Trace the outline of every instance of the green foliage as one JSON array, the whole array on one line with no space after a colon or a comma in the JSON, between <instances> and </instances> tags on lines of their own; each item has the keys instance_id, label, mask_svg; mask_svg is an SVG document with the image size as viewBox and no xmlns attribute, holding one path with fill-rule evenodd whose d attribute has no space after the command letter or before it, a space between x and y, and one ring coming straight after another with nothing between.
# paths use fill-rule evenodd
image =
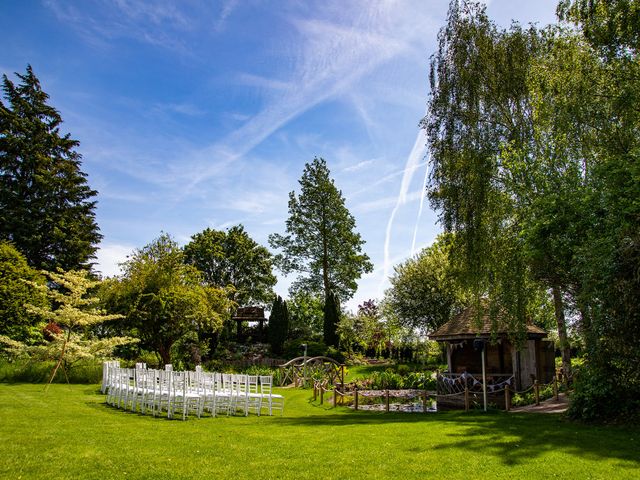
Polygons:
<instances>
[{"instance_id":1,"label":"green foliage","mask_svg":"<svg viewBox=\"0 0 640 480\"><path fill-rule=\"evenodd\" d=\"M323 335L324 343L329 346L337 347L339 343L339 336L337 330L338 325L340 321L340 307L335 295L331 290L325 300L324 312Z\"/></svg>"},{"instance_id":2,"label":"green foliage","mask_svg":"<svg viewBox=\"0 0 640 480\"><path fill-rule=\"evenodd\" d=\"M322 342L314 341L309 341L302 339L294 339L296 340L291 340L285 343L284 350L284 358L290 359L303 356L304 352L303 344L307 345L307 357L325 356L327 352L327 345Z\"/></svg>"},{"instance_id":3,"label":"green foliage","mask_svg":"<svg viewBox=\"0 0 640 480\"><path fill-rule=\"evenodd\" d=\"M35 270L28 266L26 259L11 243L0 241L0 335L5 335L12 339L25 343L32 344L42 340L42 329L44 325L41 318L28 311L25 305L30 304L42 307L47 303L46 295L27 282L33 282L44 285L44 277Z\"/></svg>"},{"instance_id":4,"label":"green foliage","mask_svg":"<svg viewBox=\"0 0 640 480\"><path fill-rule=\"evenodd\" d=\"M547 33L547 44L538 61L532 83L536 107L537 131L554 154L552 158L560 166L554 178L563 180L550 187L563 193L552 196L560 199L558 210L571 212L574 219L559 226L578 237L566 268L573 279L572 299L580 313L579 330L583 337L586 353L586 361L579 378L584 377L571 414L591 420L619 415L610 406L609 392L615 394L618 412L622 415L639 410L639 404L634 399L640 390L640 375L638 371L640 335L640 308L637 301L640 291L638 268L640 257L640 154L640 113L637 108L637 100L640 96L640 64L638 60L638 2L575 2L560 2L560 16L577 24L579 35L554 30Z\"/></svg>"},{"instance_id":5,"label":"green foliage","mask_svg":"<svg viewBox=\"0 0 640 480\"><path fill-rule=\"evenodd\" d=\"M254 241L244 229L241 224L230 228L225 232L208 228L203 231L192 236L192 240L184 248L185 261L201 271L204 279L209 285L221 288L233 285L231 299L236 303L243 306L256 304L263 305L273 296L272 288L276 282L276 278L272 272L272 255L267 249Z\"/></svg>"},{"instance_id":6,"label":"green foliage","mask_svg":"<svg viewBox=\"0 0 640 480\"><path fill-rule=\"evenodd\" d=\"M388 368L383 371L375 371L370 375L360 381L364 387L377 390L384 389L396 390L403 389L435 390L436 386L436 381L433 377L431 372L425 371L410 371L409 365L398 365L396 369Z\"/></svg>"},{"instance_id":7,"label":"green foliage","mask_svg":"<svg viewBox=\"0 0 640 480\"><path fill-rule=\"evenodd\" d=\"M187 332L176 340L176 342L172 345L170 354L175 370L194 370L196 366L201 364L203 358L208 356L209 352L209 346L207 341L203 340L198 337L198 333L196 330Z\"/></svg>"},{"instance_id":8,"label":"green foliage","mask_svg":"<svg viewBox=\"0 0 640 480\"><path fill-rule=\"evenodd\" d=\"M385 333L386 327L383 322L379 306L372 300L367 300L363 304L359 305L357 314L343 313L337 325L337 331L340 341L340 345L346 352L348 356L352 356L355 351L365 352L368 348L380 353L384 347L387 338Z\"/></svg>"},{"instance_id":9,"label":"green foliage","mask_svg":"<svg viewBox=\"0 0 640 480\"><path fill-rule=\"evenodd\" d=\"M324 311L324 303L322 297L302 291L298 291L293 294L287 302L289 317L289 338L304 338L312 340L320 339L322 334Z\"/></svg>"},{"instance_id":10,"label":"green foliage","mask_svg":"<svg viewBox=\"0 0 640 480\"><path fill-rule=\"evenodd\" d=\"M140 339L143 348L157 352L163 363L172 363L172 348L176 342L186 335L197 331L199 341L203 335L219 331L232 305L228 298L228 290L204 285L200 274L195 267L185 264L183 252L169 235L163 234L148 245L134 252L124 266L123 278L106 280L102 294L105 306L111 311L118 312L126 317L119 327Z\"/></svg>"},{"instance_id":11,"label":"green foliage","mask_svg":"<svg viewBox=\"0 0 640 480\"><path fill-rule=\"evenodd\" d=\"M385 302L393 313L397 322L404 327L419 329L424 332L433 331L445 323L454 315L460 311L469 300L457 282L453 266L449 259L449 252L451 247L450 238L441 234L430 247L424 249L415 257L407 260L394 268L394 273L390 279L391 287L385 293Z\"/></svg>"},{"instance_id":12,"label":"green foliage","mask_svg":"<svg viewBox=\"0 0 640 480\"><path fill-rule=\"evenodd\" d=\"M566 287L554 277L553 285L541 283L534 273L523 234L526 229L534 182L538 179L537 163L531 159L530 147L533 140L531 95L529 89L530 66L538 53L542 40L535 28L523 29L515 23L507 30L499 30L486 14L486 7L476 2L453 0L450 5L447 23L440 31L438 52L431 59L431 92L428 114L422 125L427 130L433 165L428 192L432 205L440 211L440 219L446 231L456 233L446 240L449 244L448 257L458 284L471 293L477 308L482 298L487 298L491 314L499 312L503 323L512 331L523 335L525 323L544 315L548 301L547 288L555 287L559 294L557 308L562 311L562 293ZM560 337L565 338L563 317L558 317Z\"/></svg>"},{"instance_id":13,"label":"green foliage","mask_svg":"<svg viewBox=\"0 0 640 480\"><path fill-rule=\"evenodd\" d=\"M396 390L405 388L405 379L401 374L393 372L392 370L388 370L381 372L374 372L370 379L371 380L370 389L391 389Z\"/></svg>"},{"instance_id":14,"label":"green foliage","mask_svg":"<svg viewBox=\"0 0 640 480\"><path fill-rule=\"evenodd\" d=\"M49 322L65 328L69 332L74 332L81 329L85 329L101 323L122 318L119 314L107 314L99 307L100 299L92 294L102 281L92 279L87 271L73 271L43 272L49 279L48 285L30 281L30 285L49 297L51 303L43 306L28 304L27 308L30 312L39 316Z\"/></svg>"},{"instance_id":15,"label":"green foliage","mask_svg":"<svg viewBox=\"0 0 640 480\"><path fill-rule=\"evenodd\" d=\"M244 369L242 373L249 375L253 375L264 376L273 375L277 369L273 369L269 367L257 365L253 365Z\"/></svg>"},{"instance_id":16,"label":"green foliage","mask_svg":"<svg viewBox=\"0 0 640 480\"><path fill-rule=\"evenodd\" d=\"M640 3L634 0L619 0L615 1L599 0L560 0L557 10L559 19L569 21L579 28L582 34L590 43L594 47L610 57L623 56L631 56L632 52L640 50Z\"/></svg>"},{"instance_id":17,"label":"green foliage","mask_svg":"<svg viewBox=\"0 0 640 480\"><path fill-rule=\"evenodd\" d=\"M518 393L514 395L511 400L511 406L516 407L531 405L535 404L535 394L533 391L529 391L525 393ZM539 390L539 396L540 402L551 398L554 396L553 385L542 385Z\"/></svg>"},{"instance_id":18,"label":"green foliage","mask_svg":"<svg viewBox=\"0 0 640 480\"><path fill-rule=\"evenodd\" d=\"M16 74L22 83L16 86L7 76L3 75L3 88L6 105L0 100L0 240L10 240L25 256L32 267L45 270L85 268L95 253L96 246L102 237L95 220L96 191L90 189L86 180L86 174L81 171L81 155L74 150L80 145L78 141L60 133L61 116L55 109L47 104L48 96L42 89L32 69L29 65L24 75Z\"/></svg>"},{"instance_id":19,"label":"green foliage","mask_svg":"<svg viewBox=\"0 0 640 480\"><path fill-rule=\"evenodd\" d=\"M268 331L268 336L272 351L276 355L280 355L283 353L284 345L288 335L289 323L289 316L286 302L279 296L277 296L273 304L269 318Z\"/></svg>"},{"instance_id":20,"label":"green foliage","mask_svg":"<svg viewBox=\"0 0 640 480\"><path fill-rule=\"evenodd\" d=\"M372 265L367 255L361 252L364 242L355 230L355 220L346 207L344 198L330 177L330 173L325 160L316 157L311 163L307 163L299 182L301 189L299 196L291 191L288 204L289 216L286 222L286 235L272 234L269 238L270 246L283 252L275 257L279 268L286 274L296 271L304 274L293 283L291 291L304 290L314 294L324 294L325 299L332 290L342 299L346 300L352 297L357 287L357 280L365 273L372 271Z\"/></svg>"},{"instance_id":21,"label":"green foliage","mask_svg":"<svg viewBox=\"0 0 640 480\"><path fill-rule=\"evenodd\" d=\"M55 368L49 370L50 381L68 379L71 383L71 378L78 365L96 364L103 360L113 358L114 350L119 346L134 343L138 340L128 337L113 337L98 339L81 335L73 332L69 335L61 333L42 343L34 345L25 345L18 342L8 341L7 337L0 336L0 348L4 348L4 355L11 360L17 360L19 364L25 361L42 365L51 365ZM56 368L61 366L62 370Z\"/></svg>"},{"instance_id":22,"label":"green foliage","mask_svg":"<svg viewBox=\"0 0 640 480\"><path fill-rule=\"evenodd\" d=\"M571 403L567 413L570 418L583 420L589 422L600 422L615 419L619 419L625 421L637 415L640 410L640 389L632 383L626 383L622 381L625 377L626 372L620 371L605 370L606 367L596 362L585 365L575 377L574 390L571 396Z\"/></svg>"}]
</instances>

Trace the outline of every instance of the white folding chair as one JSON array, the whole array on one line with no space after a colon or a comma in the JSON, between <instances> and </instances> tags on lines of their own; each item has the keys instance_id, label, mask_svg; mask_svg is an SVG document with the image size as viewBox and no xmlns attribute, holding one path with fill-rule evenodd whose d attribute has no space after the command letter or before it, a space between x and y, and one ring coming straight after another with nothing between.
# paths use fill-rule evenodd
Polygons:
<instances>
[{"instance_id":1,"label":"white folding chair","mask_svg":"<svg viewBox=\"0 0 640 480\"><path fill-rule=\"evenodd\" d=\"M272 391L273 376L260 376L260 391L262 399L261 409L263 408L267 408L268 414L272 415L274 410L280 410L282 416L284 407L284 397L278 394L274 394Z\"/></svg>"},{"instance_id":2,"label":"white folding chair","mask_svg":"<svg viewBox=\"0 0 640 480\"><path fill-rule=\"evenodd\" d=\"M258 375L247 375L247 388L248 392L247 405L247 411L255 413L259 416L261 410L262 396L259 390Z\"/></svg>"},{"instance_id":3,"label":"white folding chair","mask_svg":"<svg viewBox=\"0 0 640 480\"><path fill-rule=\"evenodd\" d=\"M248 392L247 375L241 374L235 374L231 376L231 399L229 411L230 413L235 414L239 409L243 412L245 416L248 415Z\"/></svg>"},{"instance_id":4,"label":"white folding chair","mask_svg":"<svg viewBox=\"0 0 640 480\"><path fill-rule=\"evenodd\" d=\"M182 372L170 372L171 376L171 383L169 404L168 411L168 418L173 418L176 411L182 411L182 419L186 420L188 411L192 410L199 412L199 408L200 396L189 387L189 372L180 371Z\"/></svg>"}]
</instances>

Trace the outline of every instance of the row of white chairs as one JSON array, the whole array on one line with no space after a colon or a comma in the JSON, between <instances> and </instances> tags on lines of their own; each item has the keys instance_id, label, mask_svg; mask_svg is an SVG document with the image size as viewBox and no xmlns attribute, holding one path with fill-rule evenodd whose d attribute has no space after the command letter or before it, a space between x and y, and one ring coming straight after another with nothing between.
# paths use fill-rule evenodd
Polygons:
<instances>
[{"instance_id":1,"label":"row of white chairs","mask_svg":"<svg viewBox=\"0 0 640 480\"><path fill-rule=\"evenodd\" d=\"M154 416L166 413L169 419L180 415L184 421L189 414L195 414L199 419L206 411L213 416L222 414L229 415L254 413L259 416L264 412L270 415L278 411L283 415L284 405L284 396L272 392L273 380L271 375L265 376L211 372L205 372L199 367L194 371L173 371L169 366L163 370L149 369L142 365L138 365L134 368L120 368L115 362L105 362L103 376L103 391L107 395L107 404L144 414L149 413Z\"/></svg>"}]
</instances>

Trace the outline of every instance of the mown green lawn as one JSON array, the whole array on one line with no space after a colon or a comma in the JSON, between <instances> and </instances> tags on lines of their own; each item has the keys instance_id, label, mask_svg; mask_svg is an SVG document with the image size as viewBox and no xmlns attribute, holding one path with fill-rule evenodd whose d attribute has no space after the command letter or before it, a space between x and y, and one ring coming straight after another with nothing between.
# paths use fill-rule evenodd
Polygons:
<instances>
[{"instance_id":1,"label":"mown green lawn","mask_svg":"<svg viewBox=\"0 0 640 480\"><path fill-rule=\"evenodd\" d=\"M76 385L54 385L44 394L42 385L19 384L15 385L0 384L0 478L87 479L172 479L187 478L220 479L365 479L388 478L402 479L551 478L581 479L592 478L640 478L640 427L596 427L570 423L556 416L525 414L451 412L432 414L392 414L357 412L341 407L337 409L312 403L310 390L283 390L287 400L284 417L243 417L190 419L185 422L132 414L106 406L96 386Z\"/></svg>"}]
</instances>

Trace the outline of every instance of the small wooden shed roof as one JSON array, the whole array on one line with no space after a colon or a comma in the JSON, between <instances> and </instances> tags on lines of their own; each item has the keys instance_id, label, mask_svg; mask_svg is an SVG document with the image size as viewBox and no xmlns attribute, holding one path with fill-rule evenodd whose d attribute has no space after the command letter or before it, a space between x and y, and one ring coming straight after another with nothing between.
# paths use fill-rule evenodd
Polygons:
<instances>
[{"instance_id":1,"label":"small wooden shed roof","mask_svg":"<svg viewBox=\"0 0 640 480\"><path fill-rule=\"evenodd\" d=\"M252 307L239 307L236 312L233 316L233 320L240 321L265 321L266 319L264 315L264 308L260 307L250 306Z\"/></svg>"},{"instance_id":2,"label":"small wooden shed roof","mask_svg":"<svg viewBox=\"0 0 640 480\"><path fill-rule=\"evenodd\" d=\"M428 336L432 340L441 341L480 338L487 338L492 335L491 320L487 312L482 317L480 327L478 329L477 317L474 308L469 307L446 323ZM543 338L547 336L546 331L541 328L534 325L527 325L526 328L528 338ZM507 328L501 328L499 323L496 334L501 335L506 335L510 333Z\"/></svg>"}]
</instances>

